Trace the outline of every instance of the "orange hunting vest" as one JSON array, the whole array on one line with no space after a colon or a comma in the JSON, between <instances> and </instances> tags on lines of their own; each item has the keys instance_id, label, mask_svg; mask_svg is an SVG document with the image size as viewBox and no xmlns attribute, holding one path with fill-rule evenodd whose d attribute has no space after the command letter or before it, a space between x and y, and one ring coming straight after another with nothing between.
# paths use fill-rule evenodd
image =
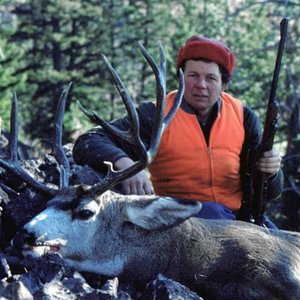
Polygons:
<instances>
[{"instance_id":1,"label":"orange hunting vest","mask_svg":"<svg viewBox=\"0 0 300 300\"><path fill-rule=\"evenodd\" d=\"M149 167L152 182L156 194L161 195L166 195L184 199L192 199L202 201L214 201L226 206L234 211L238 210L241 204L242 194L240 178L240 156L244 140L243 109L241 102L226 93L221 93L221 107L210 133L209 145L207 145L196 115L185 112L181 107L178 111L163 135L157 155ZM177 91L167 94L166 112L170 109L173 103Z\"/></svg>"}]
</instances>

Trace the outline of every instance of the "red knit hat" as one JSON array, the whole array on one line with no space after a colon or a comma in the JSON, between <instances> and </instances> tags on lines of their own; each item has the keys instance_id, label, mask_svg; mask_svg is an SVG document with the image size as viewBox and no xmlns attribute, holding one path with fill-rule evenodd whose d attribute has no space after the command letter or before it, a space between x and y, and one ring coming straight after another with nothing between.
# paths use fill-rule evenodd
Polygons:
<instances>
[{"instance_id":1,"label":"red knit hat","mask_svg":"<svg viewBox=\"0 0 300 300\"><path fill-rule=\"evenodd\" d=\"M198 35L194 35L186 41L185 45L179 50L178 55L176 61L177 71L183 62L190 59L197 58L201 58L208 59L215 62L223 67L227 71L229 75L232 75L236 62L236 58L232 51L225 45L221 42L213 39L209 39Z\"/></svg>"}]
</instances>

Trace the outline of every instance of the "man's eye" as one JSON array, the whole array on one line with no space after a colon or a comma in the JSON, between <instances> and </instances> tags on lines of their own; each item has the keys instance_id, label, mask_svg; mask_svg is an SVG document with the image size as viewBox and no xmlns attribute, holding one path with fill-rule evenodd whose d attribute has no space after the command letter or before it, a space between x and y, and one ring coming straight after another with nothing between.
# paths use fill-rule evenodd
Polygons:
<instances>
[{"instance_id":1,"label":"man's eye","mask_svg":"<svg viewBox=\"0 0 300 300\"><path fill-rule=\"evenodd\" d=\"M86 209L82 209L84 210L81 210L77 212L73 215L74 218L79 219L86 220L92 217L95 214L90 210Z\"/></svg>"},{"instance_id":2,"label":"man's eye","mask_svg":"<svg viewBox=\"0 0 300 300\"><path fill-rule=\"evenodd\" d=\"M211 81L216 81L217 80L216 77L212 76L211 76L207 78Z\"/></svg>"}]
</instances>

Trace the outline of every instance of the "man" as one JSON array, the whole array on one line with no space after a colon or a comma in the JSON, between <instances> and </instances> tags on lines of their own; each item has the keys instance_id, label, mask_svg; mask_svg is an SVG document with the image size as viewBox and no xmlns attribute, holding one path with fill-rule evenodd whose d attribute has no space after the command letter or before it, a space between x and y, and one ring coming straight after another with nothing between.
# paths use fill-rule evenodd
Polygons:
<instances>
[{"instance_id":1,"label":"man","mask_svg":"<svg viewBox=\"0 0 300 300\"><path fill-rule=\"evenodd\" d=\"M247 191L243 190L248 163L247 158L249 150L255 150L259 143L261 132L258 117L248 108L243 106L241 102L224 92L233 73L236 61L235 56L229 48L221 42L199 36L192 36L179 51L176 62L177 72L180 68L184 71L185 90L182 104L162 138L156 158L149 167L151 178L143 171L122 182L123 194L150 194L154 191L157 195L166 195L184 199L200 200L204 204L199 216L205 218L220 218L235 219L241 205L244 196ZM111 161L116 169L126 169L137 159L133 149L123 143L118 141L99 128L95 128L80 137L75 143L73 152L75 161L80 164L87 164L99 171L106 171L102 161ZM282 174L280 170L281 159L278 151L272 150L264 153L257 163L257 169L270 175L269 199L279 197L282 187ZM152 121L155 107L154 103L144 103L138 109L141 126L141 136L145 144L149 144L151 135ZM113 122L118 128L125 129L129 127L129 121L126 117ZM176 90L167 95L167 109L171 106L176 94Z\"/></svg>"}]
</instances>

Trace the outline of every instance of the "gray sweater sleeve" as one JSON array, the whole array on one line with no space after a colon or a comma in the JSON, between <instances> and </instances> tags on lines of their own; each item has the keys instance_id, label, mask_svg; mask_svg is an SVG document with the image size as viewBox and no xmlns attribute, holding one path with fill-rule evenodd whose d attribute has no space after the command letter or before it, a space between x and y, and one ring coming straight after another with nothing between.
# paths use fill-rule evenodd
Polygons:
<instances>
[{"instance_id":1,"label":"gray sweater sleeve","mask_svg":"<svg viewBox=\"0 0 300 300\"><path fill-rule=\"evenodd\" d=\"M134 160L138 160L138 155L135 151L135 147L126 142L117 139L113 136L105 131L101 127L97 126L80 136L76 141L73 148L73 156L76 163L80 165L87 165L96 170L102 172L106 172L107 166L102 162L108 161L113 163L121 157L129 157ZM148 147L151 138L152 122L155 107L153 103L145 103L140 106L137 109L140 122L140 133L143 143ZM127 115L126 117L116 120L111 123L119 129L126 131L131 127L130 120Z\"/></svg>"}]
</instances>

